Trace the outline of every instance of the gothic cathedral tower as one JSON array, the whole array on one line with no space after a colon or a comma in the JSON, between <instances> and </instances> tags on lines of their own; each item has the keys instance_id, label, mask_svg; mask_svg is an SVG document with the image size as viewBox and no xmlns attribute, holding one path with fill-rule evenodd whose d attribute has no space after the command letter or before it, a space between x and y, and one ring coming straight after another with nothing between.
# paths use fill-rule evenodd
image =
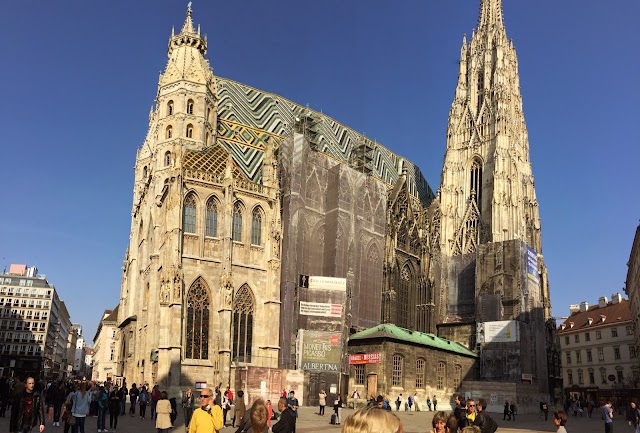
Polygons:
<instances>
[{"instance_id":1,"label":"gothic cathedral tower","mask_svg":"<svg viewBox=\"0 0 640 433\"><path fill-rule=\"evenodd\" d=\"M481 0L479 22L469 42L465 36L462 43L457 84L448 122L445 157L437 199L432 208L431 232L434 239L430 250L440 252L440 260L430 268L430 280L437 286L435 300L438 316L438 334L462 342L479 351L482 377L489 380L506 381L520 380L520 375L532 375L534 384L540 392L547 389L546 354L544 336L545 322L551 317L546 267L542 255L541 226L529 154L528 136L523 113L516 52L512 41L508 39L503 21L501 0ZM504 323L510 320L514 327L513 341L505 346L496 345L483 331L486 323Z\"/></svg>"}]
</instances>

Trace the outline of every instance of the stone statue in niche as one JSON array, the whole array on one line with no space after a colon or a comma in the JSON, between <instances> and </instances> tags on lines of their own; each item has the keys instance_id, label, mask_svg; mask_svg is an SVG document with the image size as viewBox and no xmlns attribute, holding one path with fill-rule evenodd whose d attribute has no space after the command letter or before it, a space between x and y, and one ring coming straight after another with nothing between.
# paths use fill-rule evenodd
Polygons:
<instances>
[{"instance_id":1,"label":"stone statue in niche","mask_svg":"<svg viewBox=\"0 0 640 433\"><path fill-rule=\"evenodd\" d=\"M173 281L173 298L174 302L181 302L182 296L182 285L184 277L182 268L180 264L176 265L178 266L174 266Z\"/></svg>"},{"instance_id":2,"label":"stone statue in niche","mask_svg":"<svg viewBox=\"0 0 640 433\"><path fill-rule=\"evenodd\" d=\"M170 293L170 288L167 282L163 281L161 282L160 291L160 302L163 303L169 303Z\"/></svg>"},{"instance_id":3,"label":"stone statue in niche","mask_svg":"<svg viewBox=\"0 0 640 433\"><path fill-rule=\"evenodd\" d=\"M222 306L227 308L231 308L233 288L230 272L226 272L221 275L220 282L220 297L222 301L223 305Z\"/></svg>"}]
</instances>

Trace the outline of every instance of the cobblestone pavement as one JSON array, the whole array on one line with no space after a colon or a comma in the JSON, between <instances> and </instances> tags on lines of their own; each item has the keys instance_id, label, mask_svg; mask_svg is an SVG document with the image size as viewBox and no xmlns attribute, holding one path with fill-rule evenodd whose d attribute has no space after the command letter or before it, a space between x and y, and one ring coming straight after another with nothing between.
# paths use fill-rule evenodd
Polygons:
<instances>
[{"instance_id":1,"label":"cobblestone pavement","mask_svg":"<svg viewBox=\"0 0 640 433\"><path fill-rule=\"evenodd\" d=\"M541 414L532 414L518 415L516 421L502 421L502 414L490 414L499 424L498 432L507 433L555 432L555 428L551 420L545 421ZM317 416L317 408L301 407L299 411L300 415L297 425L296 433L339 433L341 426L329 424L331 412L327 406L326 416ZM405 433L426 433L431 430L431 422L434 412L395 412L402 420ZM139 416L133 417L127 414L119 417L117 433L156 433L155 423L148 418L149 410L144 421ZM570 417L566 425L568 433L604 433L604 428L598 412L594 412L594 416L590 418L584 417ZM617 415L614 422L614 432L619 433L633 433L633 429L623 420L623 416ZM97 417L87 417L85 433L97 433ZM175 427L170 433L185 433L184 418L180 411ZM44 433L63 433L63 427L54 427L48 420ZM9 433L9 417L0 419L0 432ZM353 413L353 409L343 409L342 414L343 421L349 414ZM234 433L236 429L229 426L223 429L221 433ZM109 416L107 415L105 426L109 427ZM31 431L36 433L37 429Z\"/></svg>"}]
</instances>

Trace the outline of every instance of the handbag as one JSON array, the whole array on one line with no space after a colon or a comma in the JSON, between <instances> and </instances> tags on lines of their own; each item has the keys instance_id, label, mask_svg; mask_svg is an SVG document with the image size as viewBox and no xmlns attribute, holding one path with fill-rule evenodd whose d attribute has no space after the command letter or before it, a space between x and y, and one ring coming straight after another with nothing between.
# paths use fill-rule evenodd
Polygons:
<instances>
[{"instance_id":1,"label":"handbag","mask_svg":"<svg viewBox=\"0 0 640 433\"><path fill-rule=\"evenodd\" d=\"M53 421L54 415L54 410L53 406L50 406L48 410L48 419L51 421Z\"/></svg>"},{"instance_id":2,"label":"handbag","mask_svg":"<svg viewBox=\"0 0 640 433\"><path fill-rule=\"evenodd\" d=\"M68 419L67 422L68 425L73 426L76 424L76 420L75 416L71 415Z\"/></svg>"}]
</instances>

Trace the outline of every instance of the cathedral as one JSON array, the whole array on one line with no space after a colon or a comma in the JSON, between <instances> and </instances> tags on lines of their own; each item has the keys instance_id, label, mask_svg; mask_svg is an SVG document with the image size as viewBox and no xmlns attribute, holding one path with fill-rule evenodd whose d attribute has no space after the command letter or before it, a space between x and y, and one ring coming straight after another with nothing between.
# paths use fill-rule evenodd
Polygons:
<instances>
[{"instance_id":1,"label":"cathedral","mask_svg":"<svg viewBox=\"0 0 640 433\"><path fill-rule=\"evenodd\" d=\"M284 374L307 382L310 375L290 376L299 370L303 331L333 332L344 345L350 334L384 323L457 341L478 354L477 377L498 382L527 381L536 392L548 393L545 324L551 316L547 272L542 254L541 229L520 92L517 56L503 24L501 0L481 0L479 22L469 41L462 41L458 81L449 115L444 163L439 187L434 193L417 166L392 150L325 115L274 94L216 76L206 57L208 40L193 23L191 6L179 32L173 31L168 44L168 57L150 113L147 135L136 156L129 246L125 253L118 318L118 374L130 383L150 382L175 391L199 383L231 385L235 390L248 385L252 377L269 377L267 386L280 391ZM516 338L499 341L488 338L491 323L514 323ZM314 275L344 282L343 290L314 290L303 282ZM302 311L308 307L339 306L326 313ZM338 376L321 378L329 384L342 379Z\"/></svg>"}]
</instances>

